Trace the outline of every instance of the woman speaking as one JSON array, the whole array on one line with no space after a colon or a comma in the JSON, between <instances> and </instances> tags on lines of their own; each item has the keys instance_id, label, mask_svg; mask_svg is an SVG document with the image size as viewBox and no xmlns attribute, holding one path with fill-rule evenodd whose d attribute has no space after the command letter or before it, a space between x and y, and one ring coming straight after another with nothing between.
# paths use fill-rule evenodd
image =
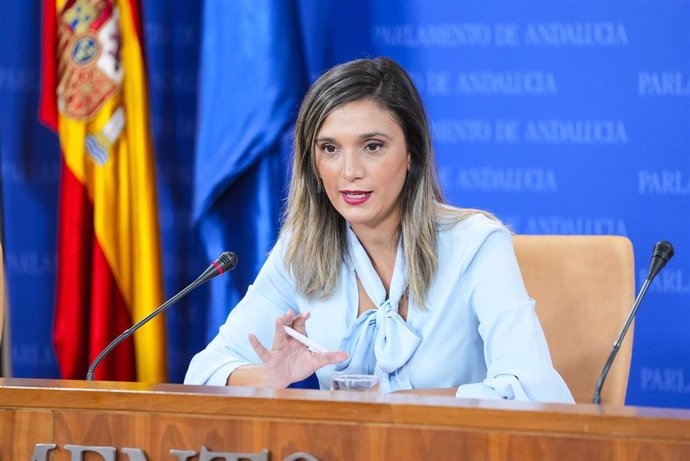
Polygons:
<instances>
[{"instance_id":1,"label":"woman speaking","mask_svg":"<svg viewBox=\"0 0 690 461\"><path fill-rule=\"evenodd\" d=\"M410 77L396 62L386 58L355 60L332 68L314 83L302 103L295 129L292 173L286 213L278 241L256 279L208 347L193 358L184 381L189 384L241 385L283 387L316 373L321 388L328 388L334 373L376 374L383 392L432 388L445 389L459 397L495 398L572 403L573 399L566 385L553 368L544 335L517 265L509 231L489 213L445 205L438 182L427 117L418 93ZM326 352L315 351L286 333L287 325L325 348Z\"/></svg>"}]
</instances>

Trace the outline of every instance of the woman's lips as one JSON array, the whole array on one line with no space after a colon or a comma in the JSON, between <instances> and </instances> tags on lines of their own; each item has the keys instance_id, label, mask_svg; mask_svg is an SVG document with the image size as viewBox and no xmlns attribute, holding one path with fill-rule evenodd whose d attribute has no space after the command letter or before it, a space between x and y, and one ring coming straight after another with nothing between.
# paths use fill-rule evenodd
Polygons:
<instances>
[{"instance_id":1,"label":"woman's lips","mask_svg":"<svg viewBox=\"0 0 690 461\"><path fill-rule=\"evenodd\" d=\"M341 191L341 195L344 201L349 205L359 205L365 203L370 197L372 192L362 191L354 191L344 190L346 191Z\"/></svg>"}]
</instances>

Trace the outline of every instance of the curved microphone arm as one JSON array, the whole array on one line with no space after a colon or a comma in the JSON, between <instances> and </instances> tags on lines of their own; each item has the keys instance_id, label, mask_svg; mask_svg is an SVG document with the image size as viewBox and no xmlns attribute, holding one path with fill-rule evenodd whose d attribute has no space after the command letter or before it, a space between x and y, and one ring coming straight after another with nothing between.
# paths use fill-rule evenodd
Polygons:
<instances>
[{"instance_id":1,"label":"curved microphone arm","mask_svg":"<svg viewBox=\"0 0 690 461\"><path fill-rule=\"evenodd\" d=\"M165 311L176 302L194 289L212 279L222 274L235 268L237 261L237 256L231 252L224 252L193 282L156 309L147 316L126 330L118 336L102 350L90 366L87 373L86 380L93 381L95 369L102 360L120 343L149 321L161 313Z\"/></svg>"},{"instance_id":2,"label":"curved microphone arm","mask_svg":"<svg viewBox=\"0 0 690 461\"><path fill-rule=\"evenodd\" d=\"M596 385L593 398L593 404L601 404L601 390L610 368L617 354L622 342L647 291L653 280L674 254L674 249L672 244L667 241L660 241L655 244L649 270L642 287L637 297L622 329L611 351L601 372Z\"/></svg>"},{"instance_id":3,"label":"curved microphone arm","mask_svg":"<svg viewBox=\"0 0 690 461\"><path fill-rule=\"evenodd\" d=\"M635 301L632 309L628 316L624 325L610 353L599 377L596 385L593 399L593 403L600 404L601 400L601 390L610 368L617 354L623 340L632 322L641 302L645 295L651 283L651 279L647 278L644 283Z\"/></svg>"}]
</instances>

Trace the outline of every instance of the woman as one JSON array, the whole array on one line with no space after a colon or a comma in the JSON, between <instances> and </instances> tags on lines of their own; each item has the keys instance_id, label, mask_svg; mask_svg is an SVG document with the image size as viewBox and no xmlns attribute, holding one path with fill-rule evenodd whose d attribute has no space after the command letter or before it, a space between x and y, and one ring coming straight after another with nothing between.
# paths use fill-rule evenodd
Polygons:
<instances>
[{"instance_id":1,"label":"woman","mask_svg":"<svg viewBox=\"0 0 690 461\"><path fill-rule=\"evenodd\" d=\"M553 369L543 333L520 276L509 232L487 213L445 206L437 180L427 118L420 97L411 79L397 63L385 58L352 61L333 68L316 81L303 100L295 130L293 171L285 219L280 238L244 299L234 308L216 338L193 359L184 382L192 384L219 384L285 387L316 372L321 388L328 388L333 373L362 373L378 375L384 392L425 388L448 388L459 396L569 402L573 400L564 382ZM331 352L314 352L285 333L283 325L291 326Z\"/></svg>"}]
</instances>

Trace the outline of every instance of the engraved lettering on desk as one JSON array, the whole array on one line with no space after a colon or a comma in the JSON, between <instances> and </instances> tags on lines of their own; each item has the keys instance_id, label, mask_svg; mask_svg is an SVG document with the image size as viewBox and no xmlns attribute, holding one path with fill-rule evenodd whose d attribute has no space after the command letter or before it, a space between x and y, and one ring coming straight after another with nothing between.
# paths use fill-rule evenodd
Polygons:
<instances>
[{"instance_id":1,"label":"engraved lettering on desk","mask_svg":"<svg viewBox=\"0 0 690 461\"><path fill-rule=\"evenodd\" d=\"M270 451L266 448L257 453L225 452L210 451L206 447L202 447L199 457L199 461L223 460L228 461L271 461ZM85 452L97 454L105 461L116 461L117 449L113 447L97 446L87 446L67 444L63 447L71 453L71 461L83 461ZM55 444L35 444L32 456L32 461L48 461L48 453L58 446ZM128 456L130 461L149 461L145 453L140 448L122 448L120 451ZM315 456L304 452L296 452L285 457L282 461L320 461ZM197 455L197 451L171 449L169 453L179 461L187 461Z\"/></svg>"}]
</instances>

